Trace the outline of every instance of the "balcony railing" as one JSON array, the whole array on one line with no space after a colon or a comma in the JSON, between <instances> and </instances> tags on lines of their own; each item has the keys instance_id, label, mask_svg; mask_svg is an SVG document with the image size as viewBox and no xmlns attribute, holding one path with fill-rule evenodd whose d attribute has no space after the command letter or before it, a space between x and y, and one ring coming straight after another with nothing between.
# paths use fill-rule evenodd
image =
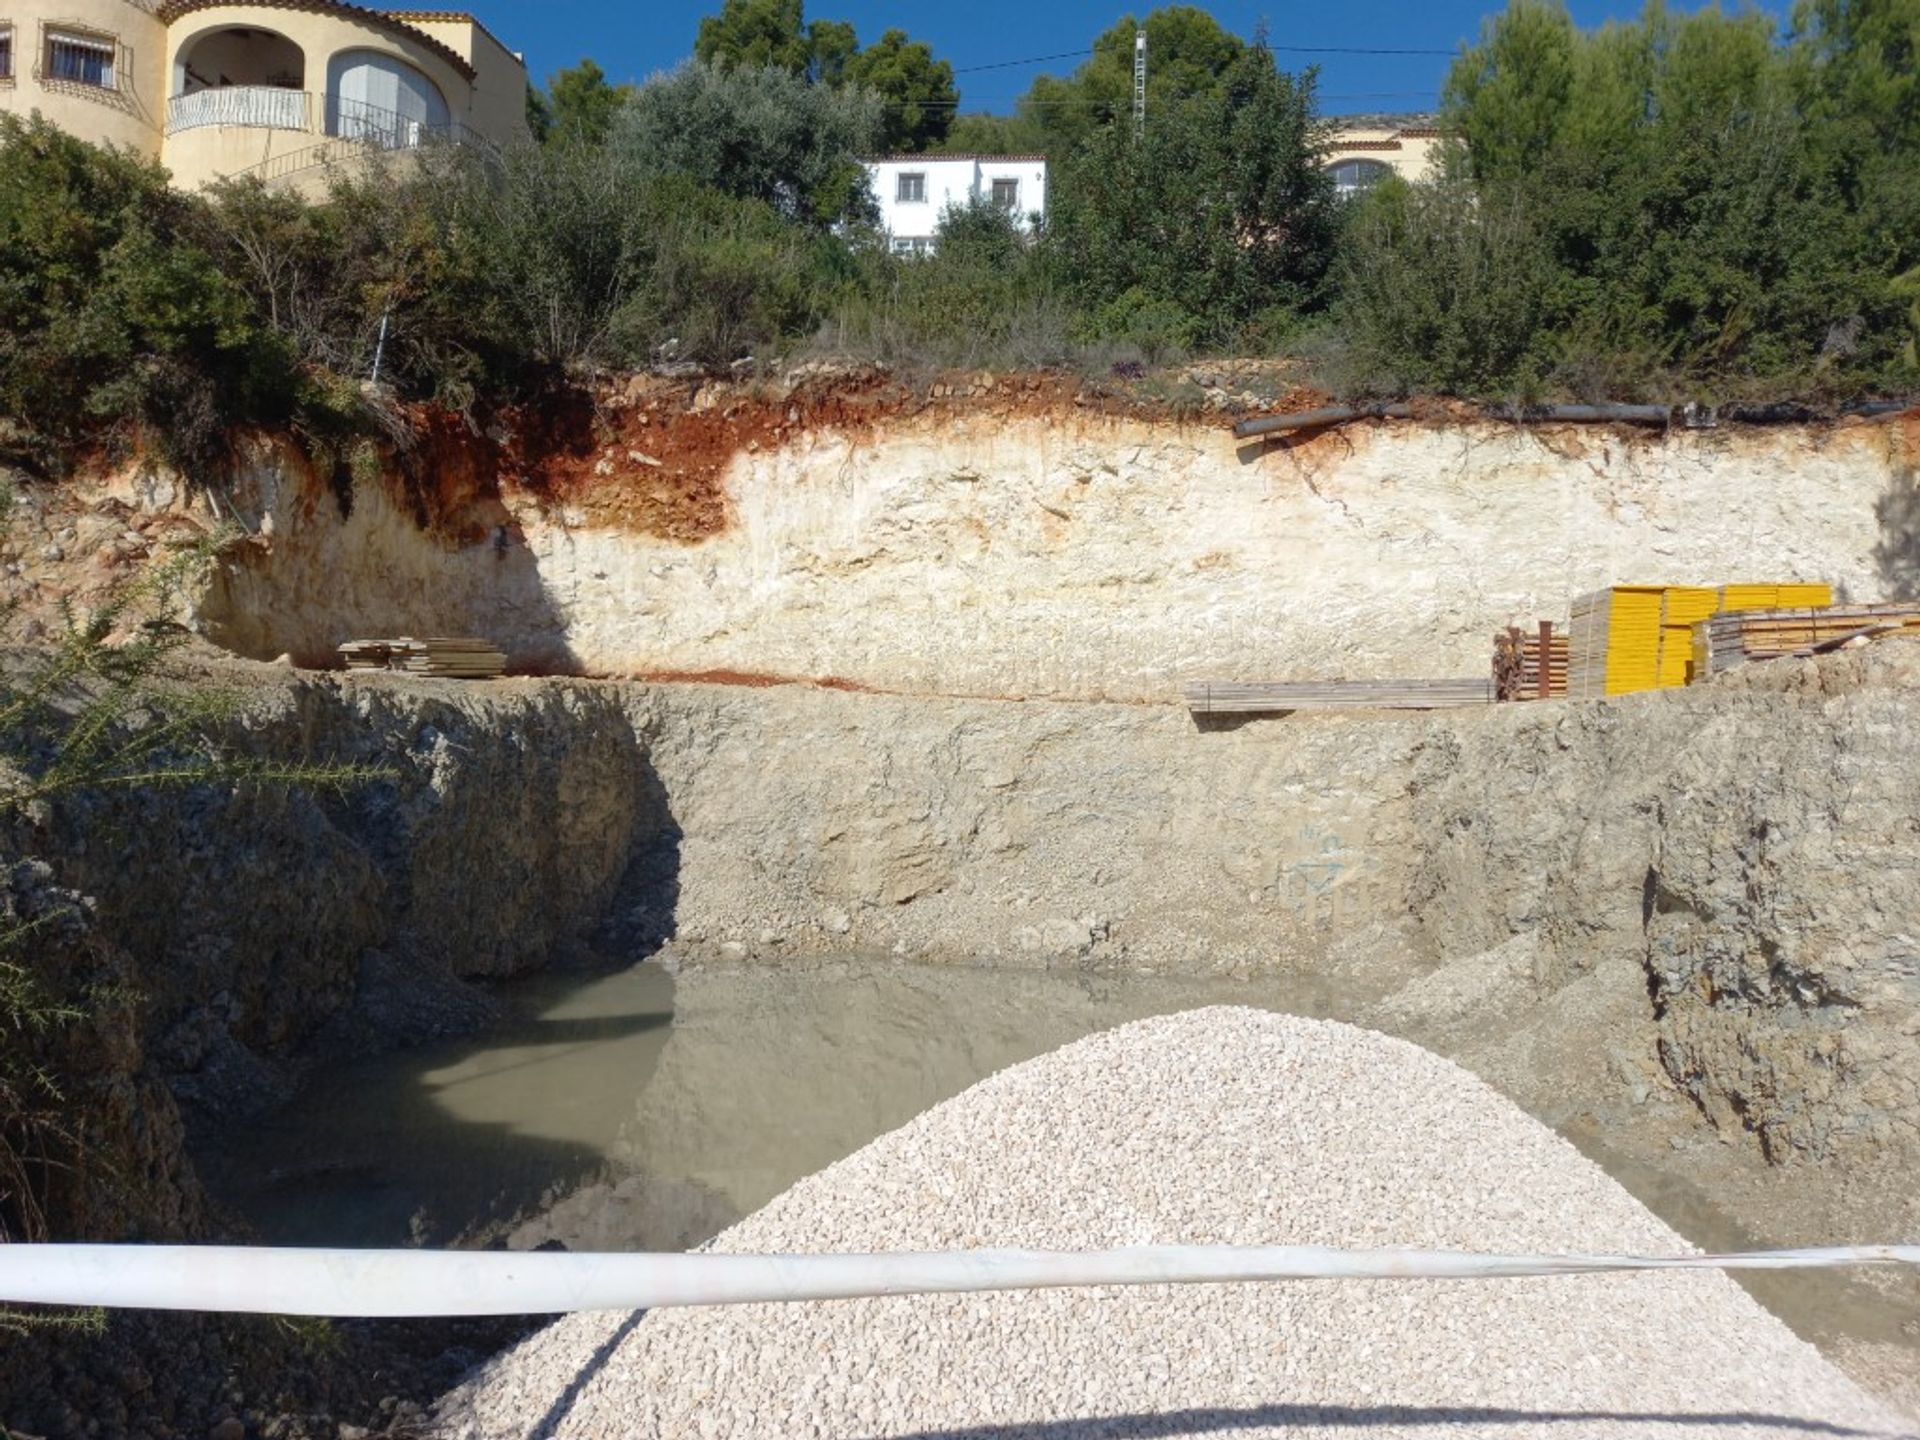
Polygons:
<instances>
[{"instance_id":1,"label":"balcony railing","mask_svg":"<svg viewBox=\"0 0 1920 1440\"><path fill-rule=\"evenodd\" d=\"M307 92L268 86L228 86L172 97L168 104L167 135L213 126L307 131L311 130L312 98Z\"/></svg>"},{"instance_id":2,"label":"balcony railing","mask_svg":"<svg viewBox=\"0 0 1920 1440\"><path fill-rule=\"evenodd\" d=\"M361 148L393 151L418 149L429 145L487 143L477 133L454 121L437 122L406 116L392 110L335 95L315 96L307 92L264 86L228 86L173 97L168 104L167 134L171 135L206 127L241 127L315 133L342 140ZM324 128L314 123L323 116Z\"/></svg>"},{"instance_id":3,"label":"balcony railing","mask_svg":"<svg viewBox=\"0 0 1920 1440\"><path fill-rule=\"evenodd\" d=\"M481 138L463 125L449 121L436 122L404 115L390 109L335 95L326 96L326 134L382 150L410 150L437 143L471 143Z\"/></svg>"}]
</instances>

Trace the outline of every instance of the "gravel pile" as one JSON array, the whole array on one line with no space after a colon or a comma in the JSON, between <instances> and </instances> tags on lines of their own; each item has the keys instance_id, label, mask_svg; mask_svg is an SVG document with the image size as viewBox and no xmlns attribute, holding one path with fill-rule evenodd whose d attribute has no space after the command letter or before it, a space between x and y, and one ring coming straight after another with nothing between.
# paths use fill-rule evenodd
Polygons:
<instances>
[{"instance_id":1,"label":"gravel pile","mask_svg":"<svg viewBox=\"0 0 1920 1440\"><path fill-rule=\"evenodd\" d=\"M1721 1273L1470 1282L1327 1282L1040 1292L569 1316L494 1361L442 1405L443 1433L461 1437L828 1436L1075 1440L1096 1436L1272 1435L1650 1437L1902 1433L1899 1425ZM717 1250L790 1252L989 1247L1091 1248L1156 1243L1280 1243L1525 1250L1680 1251L1685 1245L1596 1166L1465 1071L1417 1047L1351 1026L1216 1007L1127 1025L1000 1073L798 1185L714 1242Z\"/></svg>"}]
</instances>

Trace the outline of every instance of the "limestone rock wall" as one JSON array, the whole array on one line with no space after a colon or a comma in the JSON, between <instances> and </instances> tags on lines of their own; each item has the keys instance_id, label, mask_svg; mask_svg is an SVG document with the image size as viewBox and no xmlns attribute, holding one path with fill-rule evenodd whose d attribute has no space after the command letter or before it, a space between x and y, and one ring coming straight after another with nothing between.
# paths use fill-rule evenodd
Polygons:
<instances>
[{"instance_id":1,"label":"limestone rock wall","mask_svg":"<svg viewBox=\"0 0 1920 1440\"><path fill-rule=\"evenodd\" d=\"M1592 427L1528 430L1492 425L1357 424L1287 444L1238 448L1222 424L1155 423L1076 412L1054 417L907 417L876 431L797 430L776 446L742 448L724 473L724 527L694 543L611 522L628 490L676 483L662 470L608 478L588 505L527 493L510 474L473 475L428 533L401 480L366 476L334 494L284 446L261 442L228 499L234 514L257 535L200 608L208 635L244 655L322 660L352 634L460 629L493 635L524 665L611 675L727 670L841 678L880 689L954 695L1164 699L1185 679L1484 674L1493 630L1514 620L1565 617L1570 597L1610 582L1819 577L1857 600L1913 593L1920 576L1920 502L1912 481L1920 437L1904 417L1838 427L1650 433Z\"/></svg>"}]
</instances>

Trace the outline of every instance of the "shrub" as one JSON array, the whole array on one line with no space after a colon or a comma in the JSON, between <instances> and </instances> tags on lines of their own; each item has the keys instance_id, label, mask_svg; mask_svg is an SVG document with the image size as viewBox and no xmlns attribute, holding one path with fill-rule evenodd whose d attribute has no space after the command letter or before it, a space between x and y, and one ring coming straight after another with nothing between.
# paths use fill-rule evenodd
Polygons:
<instances>
[{"instance_id":1,"label":"shrub","mask_svg":"<svg viewBox=\"0 0 1920 1440\"><path fill-rule=\"evenodd\" d=\"M193 473L217 462L232 423L289 412L296 386L291 349L259 321L247 295L193 239L200 203L171 191L159 167L75 139L42 120L0 116L0 411L20 425L42 460L104 438L122 441L144 436Z\"/></svg>"}]
</instances>

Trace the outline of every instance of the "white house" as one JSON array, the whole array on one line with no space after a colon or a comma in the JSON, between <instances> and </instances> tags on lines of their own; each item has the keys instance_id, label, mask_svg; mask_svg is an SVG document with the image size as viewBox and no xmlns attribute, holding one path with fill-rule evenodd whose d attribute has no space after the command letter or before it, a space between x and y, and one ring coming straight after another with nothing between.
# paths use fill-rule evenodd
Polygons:
<instances>
[{"instance_id":1,"label":"white house","mask_svg":"<svg viewBox=\"0 0 1920 1440\"><path fill-rule=\"evenodd\" d=\"M875 157L865 162L884 228L894 253L927 254L933 250L940 220L949 208L963 208L974 200L988 200L1017 217L1024 226L1037 227L1044 221L1047 203L1047 161L1042 155L920 154Z\"/></svg>"}]
</instances>

